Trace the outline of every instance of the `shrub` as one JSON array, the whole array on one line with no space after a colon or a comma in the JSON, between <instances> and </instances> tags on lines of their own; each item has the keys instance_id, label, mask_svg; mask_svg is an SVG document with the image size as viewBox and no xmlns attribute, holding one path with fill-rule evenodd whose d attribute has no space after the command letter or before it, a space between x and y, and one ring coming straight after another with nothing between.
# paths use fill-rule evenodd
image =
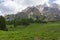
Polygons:
<instances>
[{"instance_id":1,"label":"shrub","mask_svg":"<svg viewBox=\"0 0 60 40\"><path fill-rule=\"evenodd\" d=\"M29 25L30 24L29 19L21 19L20 21L20 25Z\"/></svg>"}]
</instances>

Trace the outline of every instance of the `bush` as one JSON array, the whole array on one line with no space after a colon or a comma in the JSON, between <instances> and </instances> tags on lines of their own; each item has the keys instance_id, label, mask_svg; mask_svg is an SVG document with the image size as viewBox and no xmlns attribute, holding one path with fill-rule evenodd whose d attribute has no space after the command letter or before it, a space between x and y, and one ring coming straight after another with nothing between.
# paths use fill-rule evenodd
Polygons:
<instances>
[{"instance_id":1,"label":"bush","mask_svg":"<svg viewBox=\"0 0 60 40\"><path fill-rule=\"evenodd\" d=\"M14 21L13 20L11 21L6 21L7 26L8 25L10 25L14 24Z\"/></svg>"},{"instance_id":2,"label":"bush","mask_svg":"<svg viewBox=\"0 0 60 40\"><path fill-rule=\"evenodd\" d=\"M35 20L35 23L47 23L47 21L39 20Z\"/></svg>"},{"instance_id":3,"label":"bush","mask_svg":"<svg viewBox=\"0 0 60 40\"><path fill-rule=\"evenodd\" d=\"M28 23L34 23L36 21L31 18L27 20L30 22Z\"/></svg>"},{"instance_id":4,"label":"bush","mask_svg":"<svg viewBox=\"0 0 60 40\"><path fill-rule=\"evenodd\" d=\"M26 26L30 24L30 20L25 18L26 19L18 19L14 20L14 27L19 26L17 25L22 25Z\"/></svg>"},{"instance_id":5,"label":"bush","mask_svg":"<svg viewBox=\"0 0 60 40\"><path fill-rule=\"evenodd\" d=\"M29 25L30 24L29 19L21 19L20 21L20 25Z\"/></svg>"},{"instance_id":6,"label":"bush","mask_svg":"<svg viewBox=\"0 0 60 40\"><path fill-rule=\"evenodd\" d=\"M0 16L0 30L7 30L5 20L6 19L2 16Z\"/></svg>"}]
</instances>

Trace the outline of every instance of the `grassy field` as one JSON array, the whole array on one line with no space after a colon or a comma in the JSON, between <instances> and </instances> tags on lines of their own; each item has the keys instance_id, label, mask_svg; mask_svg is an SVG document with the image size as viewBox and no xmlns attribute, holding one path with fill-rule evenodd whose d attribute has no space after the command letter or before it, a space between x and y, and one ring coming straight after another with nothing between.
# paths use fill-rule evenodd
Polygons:
<instances>
[{"instance_id":1,"label":"grassy field","mask_svg":"<svg viewBox=\"0 0 60 40\"><path fill-rule=\"evenodd\" d=\"M60 23L58 21L57 23L53 23L41 24L36 23L32 24L31 24L28 26L23 27L25 26L18 26L15 28L11 27L13 28L9 28L10 26L6 26L10 29L8 30L10 31L0 31L0 40L60 40Z\"/></svg>"}]
</instances>

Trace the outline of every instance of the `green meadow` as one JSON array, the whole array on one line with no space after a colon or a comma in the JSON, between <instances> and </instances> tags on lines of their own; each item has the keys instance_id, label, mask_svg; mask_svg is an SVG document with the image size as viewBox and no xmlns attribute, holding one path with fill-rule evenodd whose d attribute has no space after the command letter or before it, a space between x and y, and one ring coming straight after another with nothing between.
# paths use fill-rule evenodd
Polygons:
<instances>
[{"instance_id":1,"label":"green meadow","mask_svg":"<svg viewBox=\"0 0 60 40\"><path fill-rule=\"evenodd\" d=\"M7 25L7 28L10 30L6 31L1 31L0 29L0 40L60 40L60 23L58 22L52 23L54 22L50 23L42 23L44 24L33 23L27 26L18 26L15 28L11 25Z\"/></svg>"}]
</instances>

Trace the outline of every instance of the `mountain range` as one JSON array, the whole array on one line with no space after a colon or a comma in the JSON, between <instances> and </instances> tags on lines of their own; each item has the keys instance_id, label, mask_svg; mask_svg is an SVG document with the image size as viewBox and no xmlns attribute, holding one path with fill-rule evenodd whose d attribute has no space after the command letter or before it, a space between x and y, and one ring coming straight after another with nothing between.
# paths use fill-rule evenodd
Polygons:
<instances>
[{"instance_id":1,"label":"mountain range","mask_svg":"<svg viewBox=\"0 0 60 40\"><path fill-rule=\"evenodd\" d=\"M13 17L20 18L31 18L36 19L36 17L40 17L38 18L42 19L40 18L45 17L45 20L49 21L53 21L60 20L60 6L58 4L55 3L51 4L49 5L51 6L47 6L47 4L34 6L30 7L28 7L20 12L18 12L15 14L7 15L5 16L6 20L13 20L15 18Z\"/></svg>"}]
</instances>

